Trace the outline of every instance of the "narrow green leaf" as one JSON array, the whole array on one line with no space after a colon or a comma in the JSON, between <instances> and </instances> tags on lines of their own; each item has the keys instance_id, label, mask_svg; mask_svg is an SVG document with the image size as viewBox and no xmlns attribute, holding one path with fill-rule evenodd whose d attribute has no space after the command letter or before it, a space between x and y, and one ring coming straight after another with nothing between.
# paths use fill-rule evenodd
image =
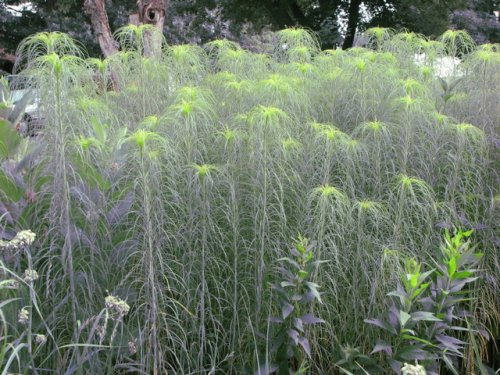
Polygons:
<instances>
[{"instance_id":1,"label":"narrow green leaf","mask_svg":"<svg viewBox=\"0 0 500 375\"><path fill-rule=\"evenodd\" d=\"M456 271L457 267L456 258L454 257L450 259L448 263L448 274L452 279Z\"/></svg>"},{"instance_id":2,"label":"narrow green leaf","mask_svg":"<svg viewBox=\"0 0 500 375\"><path fill-rule=\"evenodd\" d=\"M459 374L455 367L454 367L452 362L450 358L445 354L443 354L442 358L447 368L455 375L459 375Z\"/></svg>"},{"instance_id":3,"label":"narrow green leaf","mask_svg":"<svg viewBox=\"0 0 500 375\"><path fill-rule=\"evenodd\" d=\"M420 338L417 336L405 334L404 333L401 337L406 340L413 341L417 341L429 346L434 347L436 347L436 345L435 345L431 342L422 338Z\"/></svg>"},{"instance_id":4,"label":"narrow green leaf","mask_svg":"<svg viewBox=\"0 0 500 375\"><path fill-rule=\"evenodd\" d=\"M17 132L13 124L6 120L0 117L0 160L10 157L15 151L17 147L21 140L20 136Z\"/></svg>"},{"instance_id":5,"label":"narrow green leaf","mask_svg":"<svg viewBox=\"0 0 500 375\"><path fill-rule=\"evenodd\" d=\"M0 169L0 193L3 192L8 200L12 202L17 202L23 197L23 191L15 183L4 171Z\"/></svg>"}]
</instances>

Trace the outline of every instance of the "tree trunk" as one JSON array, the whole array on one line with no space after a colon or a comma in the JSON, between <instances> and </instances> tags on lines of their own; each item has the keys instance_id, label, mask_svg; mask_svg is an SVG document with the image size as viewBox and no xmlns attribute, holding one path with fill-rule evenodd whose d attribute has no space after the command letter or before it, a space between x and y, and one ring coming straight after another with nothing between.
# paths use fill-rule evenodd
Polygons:
<instances>
[{"instance_id":1,"label":"tree trunk","mask_svg":"<svg viewBox=\"0 0 500 375\"><path fill-rule=\"evenodd\" d=\"M342 49L347 49L353 46L354 39L360 16L360 8L362 1L360 0L350 0L347 30Z\"/></svg>"},{"instance_id":2,"label":"tree trunk","mask_svg":"<svg viewBox=\"0 0 500 375\"><path fill-rule=\"evenodd\" d=\"M288 4L290 16L295 20L296 24L303 27L312 28L313 25L303 12L299 5L297 1L293 1Z\"/></svg>"},{"instance_id":3,"label":"tree trunk","mask_svg":"<svg viewBox=\"0 0 500 375\"><path fill-rule=\"evenodd\" d=\"M118 51L118 44L114 39L111 32L105 6L105 0L85 0L84 5L85 12L90 18L93 29L101 49L105 57L108 57Z\"/></svg>"},{"instance_id":4,"label":"tree trunk","mask_svg":"<svg viewBox=\"0 0 500 375\"><path fill-rule=\"evenodd\" d=\"M89 16L95 34L104 56L107 57L117 52L119 49L117 42L113 38L108 19L105 4L105 0L85 0L84 5L85 13ZM139 24L150 24L156 27L159 31L158 35L162 35L165 18L166 10L169 0L137 0ZM151 33L148 43L148 47L144 49L146 55L151 55L161 49L161 38Z\"/></svg>"},{"instance_id":5,"label":"tree trunk","mask_svg":"<svg viewBox=\"0 0 500 375\"><path fill-rule=\"evenodd\" d=\"M281 2L277 3L270 1L265 1L263 4L270 16L272 20L271 23L279 29L281 29L292 26L294 23L290 17L288 13L281 8Z\"/></svg>"},{"instance_id":6,"label":"tree trunk","mask_svg":"<svg viewBox=\"0 0 500 375\"><path fill-rule=\"evenodd\" d=\"M139 14L139 24L148 24L152 25L156 28L156 32L145 31L144 56L150 57L161 55L161 50L163 31L167 2L167 0L138 0L137 2Z\"/></svg>"},{"instance_id":7,"label":"tree trunk","mask_svg":"<svg viewBox=\"0 0 500 375\"><path fill-rule=\"evenodd\" d=\"M149 24L153 25L163 32L163 28L165 19L166 9L168 1L166 0L138 0L137 3L139 14L139 22L145 24Z\"/></svg>"},{"instance_id":8,"label":"tree trunk","mask_svg":"<svg viewBox=\"0 0 500 375\"><path fill-rule=\"evenodd\" d=\"M267 10L273 21L272 23L280 29L296 26L300 26L312 28L312 24L303 13L297 1L298 0L281 0L277 1L265 1L263 4Z\"/></svg>"}]
</instances>

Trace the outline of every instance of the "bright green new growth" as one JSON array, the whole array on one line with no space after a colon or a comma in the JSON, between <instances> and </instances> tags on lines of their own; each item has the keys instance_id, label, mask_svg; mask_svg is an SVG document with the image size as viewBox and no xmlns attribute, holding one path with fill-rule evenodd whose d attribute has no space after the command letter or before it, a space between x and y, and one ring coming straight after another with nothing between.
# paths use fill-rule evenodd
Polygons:
<instances>
[{"instance_id":1,"label":"bright green new growth","mask_svg":"<svg viewBox=\"0 0 500 375\"><path fill-rule=\"evenodd\" d=\"M276 276L275 265L288 255L287 244L299 232L314 242L314 258L329 261L310 270L307 281L321 286L321 302L310 306L325 322L303 332L310 345L311 359L281 351L289 367L310 374L337 374L340 367L354 374L388 373L388 364L368 355L381 335L363 322L366 318L384 315L387 292L394 290L407 257L416 263L406 265L410 274L437 267L443 227L476 228L473 241L484 255L477 266L488 276L468 285L471 328L483 324L495 339L500 320L497 233L499 200L497 151L500 83L500 60L495 46L470 46L465 35L449 33L436 42L416 34L376 28L367 32L368 47L321 52L316 37L307 30L289 29L276 34L271 54L255 54L230 41L214 41L202 46L166 46L156 51L148 42L151 28L130 26L117 32L122 50L108 59L86 59L78 45L63 33L42 33L29 38L19 47L21 73L37 91L43 126L38 137L18 137L10 117L0 122L0 247L26 227L38 234L30 249L30 260L10 250L0 253L5 268L33 283L30 289L2 289L1 320L9 330L1 338L0 364L14 374L53 371L100 374L126 372L184 374L206 373L251 374L276 356L269 317L275 315L278 295L267 286ZM485 338L468 333L461 336L471 371L480 371L487 352ZM463 61L452 77L436 77L439 58L459 56ZM441 275L452 274L453 264L456 254L449 253ZM0 116L11 111L8 94L1 94ZM14 275L3 272L0 283L7 288ZM424 52L426 56L420 64L414 58ZM431 282L429 277L414 287ZM31 336L26 330L31 319Z\"/></svg>"}]
</instances>

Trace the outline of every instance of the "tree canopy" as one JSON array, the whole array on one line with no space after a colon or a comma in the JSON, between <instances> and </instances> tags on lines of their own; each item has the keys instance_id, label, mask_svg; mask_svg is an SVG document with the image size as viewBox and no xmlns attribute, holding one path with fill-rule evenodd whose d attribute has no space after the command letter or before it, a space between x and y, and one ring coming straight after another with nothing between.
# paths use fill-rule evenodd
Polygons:
<instances>
[{"instance_id":1,"label":"tree canopy","mask_svg":"<svg viewBox=\"0 0 500 375\"><path fill-rule=\"evenodd\" d=\"M278 29L295 26L305 27L316 32L322 43L322 48L332 48L338 46L349 47L353 44L356 31L373 26L391 27L397 29L404 29L430 36L438 36L450 27L465 29L480 43L500 41L499 21L492 12L500 9L499 0L373 0L369 1L353 0L255 0L250 2L245 0L170 0L164 30L170 43L201 43L218 38L231 38L239 41L243 34L258 34L264 29ZM98 55L100 51L89 20L83 11L83 0L34 0L29 2L16 0L0 0L0 58L10 60L20 40L38 31L64 31L81 42L91 55ZM134 13L137 9L135 0L105 0L110 26L112 31L128 23L129 14ZM7 70L9 66L4 64L0 68Z\"/></svg>"}]
</instances>

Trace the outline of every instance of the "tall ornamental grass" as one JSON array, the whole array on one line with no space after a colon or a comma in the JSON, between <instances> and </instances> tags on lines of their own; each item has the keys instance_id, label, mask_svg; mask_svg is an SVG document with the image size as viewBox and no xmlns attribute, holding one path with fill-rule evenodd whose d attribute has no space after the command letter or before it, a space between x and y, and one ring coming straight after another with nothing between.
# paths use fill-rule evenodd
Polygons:
<instances>
[{"instance_id":1,"label":"tall ornamental grass","mask_svg":"<svg viewBox=\"0 0 500 375\"><path fill-rule=\"evenodd\" d=\"M270 284L283 257L300 233L314 242L314 259L329 261L313 271L312 280L320 286L322 304L314 307L324 323L307 328L312 353L308 374L337 373L341 350L348 347L369 354L381 334L363 320L384 314L386 294L394 289L405 259L411 256L432 269L445 228L474 229L473 241L484 255L480 266L483 279L472 284L470 306L479 330L498 340L500 322L498 146L500 60L497 45L475 46L466 34L450 31L435 42L413 33L373 28L367 32L368 45L347 50L320 51L317 39L307 31L294 28L277 33L272 54L255 54L229 41L214 41L202 46L162 44L161 50L144 57L147 29L128 26L115 35L122 46L120 52L104 60L86 59L81 47L65 34L45 33L29 37L18 47L20 75L29 78L38 92L44 124L39 136L19 139L0 159L0 237L7 241L28 228L38 235L27 251L1 252L0 362L6 373L87 373L194 374L253 374L271 354L269 317L278 314L279 305ZM489 362L487 335L463 335L472 356ZM449 77L439 77L435 62L448 57L461 59L461 64ZM15 284L26 269L37 272L38 278ZM479 365L462 362L462 368Z\"/></svg>"}]
</instances>

